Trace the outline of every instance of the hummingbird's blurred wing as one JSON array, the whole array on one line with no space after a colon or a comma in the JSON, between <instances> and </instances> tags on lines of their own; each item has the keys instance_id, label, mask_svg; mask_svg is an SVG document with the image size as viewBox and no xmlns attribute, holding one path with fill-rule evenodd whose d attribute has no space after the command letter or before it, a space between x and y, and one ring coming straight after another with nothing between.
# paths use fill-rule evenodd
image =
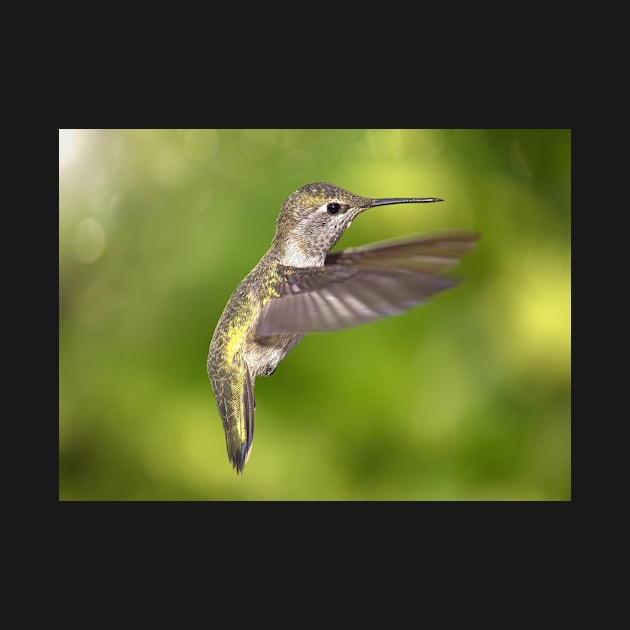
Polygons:
<instances>
[{"instance_id":1,"label":"hummingbird's blurred wing","mask_svg":"<svg viewBox=\"0 0 630 630\"><path fill-rule=\"evenodd\" d=\"M458 284L455 280L439 275L455 266L463 255L471 251L479 236L469 232L457 232L404 241L390 241L329 253L322 268L287 268L286 280L277 287L279 297L270 299L262 310L256 332L261 337L287 333L331 332L359 325L397 314L422 303L429 297Z\"/></svg>"}]
</instances>

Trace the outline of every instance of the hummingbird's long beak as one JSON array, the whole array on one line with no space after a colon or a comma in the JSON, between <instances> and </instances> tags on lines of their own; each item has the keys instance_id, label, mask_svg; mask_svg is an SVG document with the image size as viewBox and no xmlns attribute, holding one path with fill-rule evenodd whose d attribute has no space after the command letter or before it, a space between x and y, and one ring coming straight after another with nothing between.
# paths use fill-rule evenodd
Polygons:
<instances>
[{"instance_id":1,"label":"hummingbird's long beak","mask_svg":"<svg viewBox=\"0 0 630 630\"><path fill-rule=\"evenodd\" d=\"M407 203L419 203L438 202L443 200L439 198L384 198L380 199L371 199L371 207L386 205L398 204Z\"/></svg>"}]
</instances>

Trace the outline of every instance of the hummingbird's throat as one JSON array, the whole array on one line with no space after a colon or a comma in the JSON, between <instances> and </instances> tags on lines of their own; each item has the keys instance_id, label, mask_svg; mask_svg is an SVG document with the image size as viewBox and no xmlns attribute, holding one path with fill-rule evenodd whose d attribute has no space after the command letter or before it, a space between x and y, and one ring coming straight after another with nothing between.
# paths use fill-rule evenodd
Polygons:
<instances>
[{"instance_id":1,"label":"hummingbird's throat","mask_svg":"<svg viewBox=\"0 0 630 630\"><path fill-rule=\"evenodd\" d=\"M328 250L314 246L312 242L306 237L302 237L289 240L282 243L277 254L277 261L284 265L295 267L311 267L323 265Z\"/></svg>"}]
</instances>

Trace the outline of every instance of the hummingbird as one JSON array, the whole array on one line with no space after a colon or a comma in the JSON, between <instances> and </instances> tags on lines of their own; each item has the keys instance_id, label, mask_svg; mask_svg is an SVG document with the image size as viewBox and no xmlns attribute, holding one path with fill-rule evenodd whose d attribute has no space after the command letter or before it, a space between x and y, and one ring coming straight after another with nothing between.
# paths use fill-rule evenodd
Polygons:
<instances>
[{"instance_id":1,"label":"hummingbird","mask_svg":"<svg viewBox=\"0 0 630 630\"><path fill-rule=\"evenodd\" d=\"M268 377L306 333L337 331L398 314L425 301L431 296L457 285L456 281L441 274L458 264L460 257L472 250L479 235L466 231L427 235L405 240L379 242L337 251L330 251L358 215L367 209L394 204L439 202L443 199L432 197L369 198L360 196L329 183L313 182L303 186L289 196L283 204L276 222L276 231L270 247L258 263L236 288L219 319L209 347L207 370L225 431L228 459L241 476L252 449L255 411L254 383L257 376Z\"/></svg>"}]
</instances>

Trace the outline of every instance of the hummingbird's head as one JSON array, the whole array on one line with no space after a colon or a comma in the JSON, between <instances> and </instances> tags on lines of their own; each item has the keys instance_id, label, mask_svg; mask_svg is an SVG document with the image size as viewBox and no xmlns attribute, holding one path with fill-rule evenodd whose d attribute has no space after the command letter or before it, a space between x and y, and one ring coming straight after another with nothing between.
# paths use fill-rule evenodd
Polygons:
<instances>
[{"instance_id":1,"label":"hummingbird's head","mask_svg":"<svg viewBox=\"0 0 630 630\"><path fill-rule=\"evenodd\" d=\"M380 205L440 201L436 198L396 198L372 199L360 196L331 184L323 182L313 182L303 186L288 197L283 206L276 222L276 233L273 245L280 249L280 257L284 264L296 266L313 266L322 265L327 254L358 214L369 208Z\"/></svg>"},{"instance_id":2,"label":"hummingbird's head","mask_svg":"<svg viewBox=\"0 0 630 630\"><path fill-rule=\"evenodd\" d=\"M290 195L283 205L276 223L276 238L293 244L297 248L305 250L308 255L321 258L320 262L311 264L321 264L326 254L338 240L357 214L371 206L371 200L354 194L328 183L314 182L305 185Z\"/></svg>"}]
</instances>

